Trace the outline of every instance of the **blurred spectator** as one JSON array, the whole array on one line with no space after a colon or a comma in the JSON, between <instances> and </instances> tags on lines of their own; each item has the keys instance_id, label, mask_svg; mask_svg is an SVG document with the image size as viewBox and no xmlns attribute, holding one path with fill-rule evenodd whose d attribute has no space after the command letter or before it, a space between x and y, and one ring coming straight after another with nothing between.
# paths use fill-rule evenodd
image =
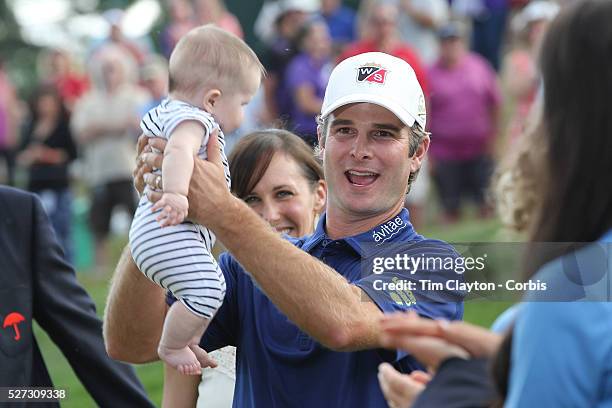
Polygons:
<instances>
[{"instance_id":1,"label":"blurred spectator","mask_svg":"<svg viewBox=\"0 0 612 408\"><path fill-rule=\"evenodd\" d=\"M302 11L307 14L318 12L320 4L318 0L264 0L263 4L255 21L253 29L258 39L268 47L272 45L277 35L276 22L281 13L285 12L290 9Z\"/></svg>"},{"instance_id":2,"label":"blurred spectator","mask_svg":"<svg viewBox=\"0 0 612 408\"><path fill-rule=\"evenodd\" d=\"M109 232L111 215L116 206L123 205L130 217L135 211L136 199L131 176L134 161L136 137L139 133L139 109L149 98L146 92L134 85L136 76L135 62L123 48L113 45L108 45L97 53L90 63L93 88L81 98L75 107L71 123L75 137L83 148L86 168L84 178L94 191L90 211L92 227L96 238L96 264L100 269L105 266L107 259L106 239Z\"/></svg>"},{"instance_id":3,"label":"blurred spectator","mask_svg":"<svg viewBox=\"0 0 612 408\"><path fill-rule=\"evenodd\" d=\"M168 95L168 84L169 78L168 63L166 59L158 55L151 55L140 70L140 82L149 93L150 95L150 100L145 103L139 110L139 116L142 117L151 109L160 104L163 99Z\"/></svg>"},{"instance_id":4,"label":"blurred spectator","mask_svg":"<svg viewBox=\"0 0 612 408\"><path fill-rule=\"evenodd\" d=\"M214 24L223 29L234 34L240 38L243 38L243 31L239 21L236 16L229 12L226 8L223 0L195 0L195 6L196 20L198 25L210 24Z\"/></svg>"},{"instance_id":5,"label":"blurred spectator","mask_svg":"<svg viewBox=\"0 0 612 408\"><path fill-rule=\"evenodd\" d=\"M327 25L334 47L334 53L339 54L346 45L355 41L357 29L356 24L356 14L354 10L349 7L342 5L342 0L321 0L321 5L319 14L324 20Z\"/></svg>"},{"instance_id":6,"label":"blurred spectator","mask_svg":"<svg viewBox=\"0 0 612 408\"><path fill-rule=\"evenodd\" d=\"M192 4L189 0L167 0L168 11L170 18L169 23L165 26L160 34L159 40L162 53L168 59L178 40L190 30L195 27L194 12Z\"/></svg>"},{"instance_id":7,"label":"blurred spectator","mask_svg":"<svg viewBox=\"0 0 612 408\"><path fill-rule=\"evenodd\" d=\"M39 76L43 84L50 84L56 87L62 100L69 112L72 110L77 99L85 93L89 87L89 81L86 75L79 72L75 67L72 57L68 51L57 49L51 49L40 54L39 67Z\"/></svg>"},{"instance_id":8,"label":"blurred spectator","mask_svg":"<svg viewBox=\"0 0 612 408\"><path fill-rule=\"evenodd\" d=\"M508 0L476 0L477 7L473 9L473 13L468 17L472 17L472 50L487 59L492 66L497 72L500 68L501 48L506 28L506 23L508 12Z\"/></svg>"},{"instance_id":9,"label":"blurred spectator","mask_svg":"<svg viewBox=\"0 0 612 408\"><path fill-rule=\"evenodd\" d=\"M400 13L399 16L399 27L401 39L412 47L418 54L422 62L426 65L434 63L437 58L439 47L437 35L437 31L442 25L446 23L449 17L449 9L447 0L399 0Z\"/></svg>"},{"instance_id":10,"label":"blurred spectator","mask_svg":"<svg viewBox=\"0 0 612 408\"><path fill-rule=\"evenodd\" d=\"M364 39L348 46L346 50L340 55L339 61L363 53L377 51L384 52L402 59L406 61L414 70L418 80L425 94L428 95L428 89L425 69L423 67L420 60L414 51L406 44L402 42L399 36L398 25L398 16L399 12L398 7L394 4L385 2L369 4L366 2L367 9L364 16Z\"/></svg>"},{"instance_id":11,"label":"blurred spectator","mask_svg":"<svg viewBox=\"0 0 612 408\"><path fill-rule=\"evenodd\" d=\"M124 15L124 11L120 9L110 9L103 13L103 16L107 21L110 27L109 35L107 39L95 45L89 59L94 59L97 53L103 51L106 46L111 45L117 46L125 50L139 66L143 63L146 57L146 50L139 44L133 40L126 38L121 27L121 23Z\"/></svg>"},{"instance_id":12,"label":"blurred spectator","mask_svg":"<svg viewBox=\"0 0 612 408\"><path fill-rule=\"evenodd\" d=\"M539 77L537 66L537 59L541 42L547 29L549 23L559 10L559 6L551 1L541 1L537 0L530 3L514 17L512 26L517 35L516 45L505 58L502 77L505 88L512 101L512 110L507 128L507 142L512 145L520 135L524 133L527 117L530 111L538 89Z\"/></svg>"},{"instance_id":13,"label":"blurred spectator","mask_svg":"<svg viewBox=\"0 0 612 408\"><path fill-rule=\"evenodd\" d=\"M33 95L30 106L30 121L26 127L17 160L20 165L28 168L28 190L34 192L39 196L52 224L59 241L63 248L66 259L71 264L73 260L73 250L71 229L72 217L72 194L70 188L69 165L77 156L77 150L70 130L68 112L57 89L51 85L42 85Z\"/></svg>"},{"instance_id":14,"label":"blurred spectator","mask_svg":"<svg viewBox=\"0 0 612 408\"><path fill-rule=\"evenodd\" d=\"M286 83L292 99L290 117L292 130L311 146L317 145L317 123L315 118L320 112L325 91L331 70L331 40L327 26L322 19L314 19L304 24L297 35L296 40L300 53L293 58L287 69L286 76Z\"/></svg>"},{"instance_id":15,"label":"blurred spectator","mask_svg":"<svg viewBox=\"0 0 612 408\"><path fill-rule=\"evenodd\" d=\"M264 79L265 103L266 108L262 121L278 127L284 127L290 115L291 95L285 83L285 75L287 66L297 52L294 47L294 38L308 16L306 12L296 1L287 1L279 5L279 12L274 23L275 33L272 44L267 51L264 59L267 74Z\"/></svg>"},{"instance_id":16,"label":"blurred spectator","mask_svg":"<svg viewBox=\"0 0 612 408\"><path fill-rule=\"evenodd\" d=\"M14 149L18 141L18 131L20 124L20 102L14 87L5 71L3 61L0 59L0 183L6 183L10 185L14 184L14 167L15 163L14 154Z\"/></svg>"},{"instance_id":17,"label":"blurred spectator","mask_svg":"<svg viewBox=\"0 0 612 408\"><path fill-rule=\"evenodd\" d=\"M449 23L441 29L439 33L441 44L439 61L429 69L430 89L430 130L432 134L432 141L429 152L430 165L444 211L444 221L453 222L459 219L461 199L466 195L471 196L479 207L480 215L485 217L490 213L485 198L485 192L492 169L492 155L494 138L497 130L500 95L495 73L486 60L467 50L465 26L457 21Z\"/></svg>"}]
</instances>

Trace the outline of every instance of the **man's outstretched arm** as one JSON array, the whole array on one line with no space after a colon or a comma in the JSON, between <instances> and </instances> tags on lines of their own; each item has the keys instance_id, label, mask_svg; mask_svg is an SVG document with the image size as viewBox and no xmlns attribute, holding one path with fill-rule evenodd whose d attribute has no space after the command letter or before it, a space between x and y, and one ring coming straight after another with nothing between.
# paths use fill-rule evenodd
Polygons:
<instances>
[{"instance_id":1,"label":"man's outstretched arm","mask_svg":"<svg viewBox=\"0 0 612 408\"><path fill-rule=\"evenodd\" d=\"M161 335L164 319L167 309L164 290L147 279L139 270L133 261L129 247L125 247L114 273L106 305L104 320L104 336L107 353L114 359L134 363L143 363L158 360L157 347Z\"/></svg>"}]
</instances>

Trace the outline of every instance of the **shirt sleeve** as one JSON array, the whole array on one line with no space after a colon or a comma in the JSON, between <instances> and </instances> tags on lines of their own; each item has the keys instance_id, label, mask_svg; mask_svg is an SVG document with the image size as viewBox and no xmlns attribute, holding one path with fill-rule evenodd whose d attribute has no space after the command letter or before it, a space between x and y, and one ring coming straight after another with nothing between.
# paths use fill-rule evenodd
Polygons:
<instances>
[{"instance_id":1,"label":"shirt sleeve","mask_svg":"<svg viewBox=\"0 0 612 408\"><path fill-rule=\"evenodd\" d=\"M425 269L417 267L414 271L409 268L394 268L378 274L373 272L372 266L375 259L403 257L419 259L425 252L429 258L455 259L459 256L451 247L435 242L429 242L416 245L404 246L390 245L379 253L362 261L362 278L352 283L362 289L365 293L379 308L384 313L391 313L400 311L415 310L420 316L433 319L460 320L463 315L463 304L464 292L447 290L445 286L443 290L421 290L420 281L426 280L444 285L445 280L452 279L463 282L463 276L456 274L454 270L441 270L434 268ZM388 361L397 361L405 359L405 372L423 368L402 349L392 353L387 350L380 350L381 357Z\"/></svg>"},{"instance_id":2,"label":"shirt sleeve","mask_svg":"<svg viewBox=\"0 0 612 408\"><path fill-rule=\"evenodd\" d=\"M460 256L450 247L443 246L436 242L429 242L414 246L405 247L389 246L383 251L364 261L362 272L362 278L353 283L363 290L384 313L391 313L401 311L414 310L421 316L433 319L457 320L463 317L463 300L465 293L458 290L449 290L446 285L446 280L455 280L463 283L463 275L455 273L454 269L446 269L438 267L447 264ZM403 259L415 259L423 264L415 267L409 263L397 265L381 273L375 273L372 266L376 259L398 258ZM426 280L442 287L430 285L426 287L422 286ZM425 259L440 260L424 266Z\"/></svg>"},{"instance_id":3,"label":"shirt sleeve","mask_svg":"<svg viewBox=\"0 0 612 408\"><path fill-rule=\"evenodd\" d=\"M518 317L513 337L509 391L505 406L510 407L537 406L593 406L605 393L611 382L612 340L609 331L612 313L612 304L604 302L528 302L523 305Z\"/></svg>"}]
</instances>

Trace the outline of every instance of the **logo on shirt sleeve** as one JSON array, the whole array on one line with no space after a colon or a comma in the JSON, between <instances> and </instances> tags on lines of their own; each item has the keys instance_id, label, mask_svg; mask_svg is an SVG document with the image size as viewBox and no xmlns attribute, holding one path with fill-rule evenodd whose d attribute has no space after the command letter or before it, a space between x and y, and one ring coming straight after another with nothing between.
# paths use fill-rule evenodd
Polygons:
<instances>
[{"instance_id":1,"label":"logo on shirt sleeve","mask_svg":"<svg viewBox=\"0 0 612 408\"><path fill-rule=\"evenodd\" d=\"M357 82L367 82L371 83L384 84L385 82L388 71L382 67L374 64L368 64L363 66L362 66L357 69Z\"/></svg>"}]
</instances>

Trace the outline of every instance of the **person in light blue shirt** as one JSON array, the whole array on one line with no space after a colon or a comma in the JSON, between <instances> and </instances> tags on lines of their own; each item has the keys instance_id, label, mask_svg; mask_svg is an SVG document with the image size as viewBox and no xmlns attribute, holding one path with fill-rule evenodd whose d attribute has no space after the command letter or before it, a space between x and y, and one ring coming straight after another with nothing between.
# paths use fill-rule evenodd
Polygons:
<instances>
[{"instance_id":1,"label":"person in light blue shirt","mask_svg":"<svg viewBox=\"0 0 612 408\"><path fill-rule=\"evenodd\" d=\"M403 340L404 348L420 361L431 359L433 351L448 350L454 345L454 353L433 353L439 370L427 387L423 384L412 396L410 406L424 406L450 389L467 397L489 394L487 365L482 365L480 379L465 387L466 373L459 370L452 371L451 361L460 362L462 368L481 357L496 360L496 381L499 400L507 407L612 407L612 190L609 185L612 172L612 78L609 67L612 62L612 1L587 0L565 8L551 24L542 46L540 58L543 92L542 111L538 130L525 140L528 153L514 163L518 172L509 172L513 184L522 186L508 196L520 202L526 193L534 199L527 215L530 246L526 254L525 280L546 282L546 289L534 290L525 293L513 327L503 341L501 336L465 323L442 324L421 319L416 321L399 316L393 322L383 321L381 330L388 339L382 343L394 348ZM422 332L427 329L432 337L415 342L410 336L418 335L415 326ZM507 207L521 218L520 205ZM402 377L405 390L415 382ZM455 398L453 406L464 406L461 399ZM406 401L391 400L394 405L406 405ZM400 334L396 328L411 325Z\"/></svg>"}]
</instances>

